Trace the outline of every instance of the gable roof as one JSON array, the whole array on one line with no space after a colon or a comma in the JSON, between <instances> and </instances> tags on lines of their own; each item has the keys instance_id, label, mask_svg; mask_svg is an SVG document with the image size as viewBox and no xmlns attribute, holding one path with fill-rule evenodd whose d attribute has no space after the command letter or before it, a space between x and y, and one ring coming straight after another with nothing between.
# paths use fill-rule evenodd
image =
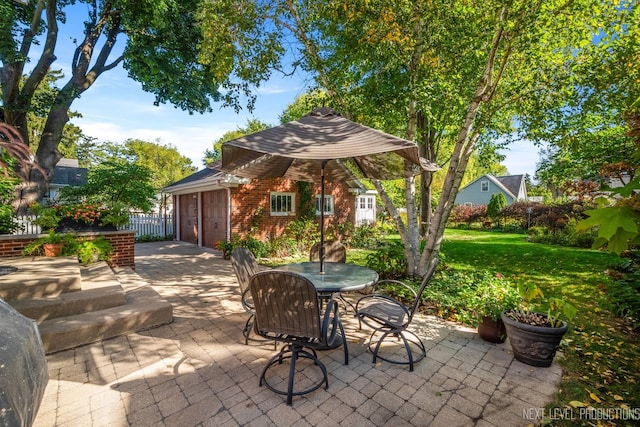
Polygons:
<instances>
[{"instance_id":1,"label":"gable roof","mask_svg":"<svg viewBox=\"0 0 640 427\"><path fill-rule=\"evenodd\" d=\"M519 198L520 194L520 190L524 184L524 179L525 175L509 175L498 177L496 177L490 174L485 174L480 176L465 186L460 189L460 192L468 187L471 187L475 183L483 179L488 179L508 195L514 198L514 200Z\"/></svg>"},{"instance_id":2,"label":"gable roof","mask_svg":"<svg viewBox=\"0 0 640 427\"><path fill-rule=\"evenodd\" d=\"M513 194L516 199L520 193L520 189L523 184L524 179L524 175L520 174L521 175L512 175L496 177L496 178L505 188L509 190L509 192Z\"/></svg>"},{"instance_id":3,"label":"gable roof","mask_svg":"<svg viewBox=\"0 0 640 427\"><path fill-rule=\"evenodd\" d=\"M87 182L87 169L78 166L78 159L61 159L55 167L52 180L50 185L57 186L84 186Z\"/></svg>"},{"instance_id":4,"label":"gable roof","mask_svg":"<svg viewBox=\"0 0 640 427\"><path fill-rule=\"evenodd\" d=\"M221 160L208 165L205 169L196 172L168 186L161 189L162 192L167 193L180 194L189 192L204 191L209 189L234 187L240 184L244 184L251 181L247 178L241 178L221 171ZM364 186L357 180L345 181L349 187L352 188L364 190Z\"/></svg>"}]
</instances>

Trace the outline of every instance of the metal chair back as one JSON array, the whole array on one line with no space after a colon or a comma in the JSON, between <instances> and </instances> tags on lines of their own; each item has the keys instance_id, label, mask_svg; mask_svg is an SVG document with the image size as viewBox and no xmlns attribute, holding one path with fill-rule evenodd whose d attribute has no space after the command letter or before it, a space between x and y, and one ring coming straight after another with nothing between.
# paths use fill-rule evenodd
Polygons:
<instances>
[{"instance_id":1,"label":"metal chair back","mask_svg":"<svg viewBox=\"0 0 640 427\"><path fill-rule=\"evenodd\" d=\"M325 262L337 262L346 263L346 247L342 243L338 241L331 240L324 242L325 254ZM310 262L320 262L320 253L321 243L317 242L311 247L310 254Z\"/></svg>"}]
</instances>

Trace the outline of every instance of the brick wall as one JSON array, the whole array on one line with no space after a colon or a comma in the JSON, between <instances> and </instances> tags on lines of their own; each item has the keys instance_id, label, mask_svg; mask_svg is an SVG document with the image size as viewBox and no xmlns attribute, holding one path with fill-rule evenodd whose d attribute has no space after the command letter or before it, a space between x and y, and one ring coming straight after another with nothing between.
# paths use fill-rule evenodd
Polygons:
<instances>
[{"instance_id":1,"label":"brick wall","mask_svg":"<svg viewBox=\"0 0 640 427\"><path fill-rule=\"evenodd\" d=\"M134 248L135 240L135 231L122 230L124 231L112 231L96 233L77 233L78 237L84 240L91 240L99 236L103 236L110 242L115 251L107 262L112 267L128 267L135 268ZM36 239L45 235L23 235L19 236L5 235L0 235L0 258L21 257L23 248Z\"/></svg>"},{"instance_id":2,"label":"brick wall","mask_svg":"<svg viewBox=\"0 0 640 427\"><path fill-rule=\"evenodd\" d=\"M257 231L253 233L253 236L262 240L282 234L289 222L298 218L298 211L299 196L297 182L287 179L278 178L267 180L252 180L249 184L245 184L231 190L231 235L245 236L255 224ZM325 183L325 195L333 195L335 204L334 209L334 215L326 215L325 220L325 229L334 223L338 224L348 222L355 223L355 203L356 195L350 192L348 186L344 183ZM295 193L295 204L296 214L289 216L270 216L270 192L278 192ZM313 189L314 196L320 194L320 185L316 184Z\"/></svg>"}]
</instances>

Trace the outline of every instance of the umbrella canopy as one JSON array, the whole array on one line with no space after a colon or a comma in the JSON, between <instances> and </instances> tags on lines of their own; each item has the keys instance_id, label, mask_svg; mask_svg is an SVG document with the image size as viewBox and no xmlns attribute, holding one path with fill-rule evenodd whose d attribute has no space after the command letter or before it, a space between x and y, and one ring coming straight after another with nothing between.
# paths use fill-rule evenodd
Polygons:
<instances>
[{"instance_id":1,"label":"umbrella canopy","mask_svg":"<svg viewBox=\"0 0 640 427\"><path fill-rule=\"evenodd\" d=\"M301 181L316 182L320 180L323 201L325 179L336 181L354 180L358 171L366 178L386 180L414 176L422 170L439 170L437 166L420 157L417 146L414 142L399 138L354 122L327 108L318 108L300 119L223 143L222 148L222 171L241 177L262 179L282 177ZM321 242L323 242L324 209L321 209ZM323 264L322 247L321 247L321 272Z\"/></svg>"},{"instance_id":2,"label":"umbrella canopy","mask_svg":"<svg viewBox=\"0 0 640 427\"><path fill-rule=\"evenodd\" d=\"M321 174L322 165L325 164L325 177L329 179L354 179L353 174L346 168L346 163L351 162L366 178L379 179L393 179L416 175L421 169L436 171L438 167L419 157L418 148L415 143L368 127L349 120L329 108L319 108L299 120L290 122L227 142L222 145L222 171L246 178L271 178L282 177L304 181L317 182ZM405 171L404 160L407 160L417 167Z\"/></svg>"}]
</instances>

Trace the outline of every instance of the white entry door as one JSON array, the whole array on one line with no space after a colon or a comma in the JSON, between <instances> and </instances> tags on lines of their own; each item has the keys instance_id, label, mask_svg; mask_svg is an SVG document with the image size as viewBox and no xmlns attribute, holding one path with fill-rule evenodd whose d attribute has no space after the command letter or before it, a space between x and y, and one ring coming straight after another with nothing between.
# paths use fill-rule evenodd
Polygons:
<instances>
[{"instance_id":1,"label":"white entry door","mask_svg":"<svg viewBox=\"0 0 640 427\"><path fill-rule=\"evenodd\" d=\"M376 210L375 195L362 194L364 195L358 195L356 199L356 226L362 225L366 223L375 224L376 218Z\"/></svg>"}]
</instances>

